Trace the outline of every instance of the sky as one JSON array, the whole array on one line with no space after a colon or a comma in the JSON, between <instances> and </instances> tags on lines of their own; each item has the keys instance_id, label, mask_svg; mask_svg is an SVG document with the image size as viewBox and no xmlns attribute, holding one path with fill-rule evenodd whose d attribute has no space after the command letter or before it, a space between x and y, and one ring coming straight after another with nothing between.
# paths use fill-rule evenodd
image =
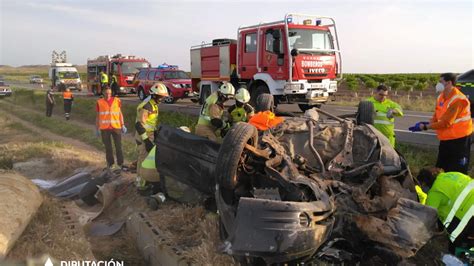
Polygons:
<instances>
[{"instance_id":1,"label":"sky","mask_svg":"<svg viewBox=\"0 0 474 266\"><path fill-rule=\"evenodd\" d=\"M474 0L417 1L385 0L373 1L341 0L324 1L314 0L309 1L289 0L256 1L242 0L221 1L179 0L168 1L122 0L107 1L73 0L0 0L0 65L18 66L50 63L52 50L66 51L70 62L74 64L85 65L88 59L102 55L127 54L147 58L154 66L162 63L177 64L184 70L190 70L189 50L191 46L209 42L217 38L236 38L238 26L281 20L290 12L328 16L336 20L342 55L344 73L429 73L452 72L461 73L474 68Z\"/></svg>"}]
</instances>

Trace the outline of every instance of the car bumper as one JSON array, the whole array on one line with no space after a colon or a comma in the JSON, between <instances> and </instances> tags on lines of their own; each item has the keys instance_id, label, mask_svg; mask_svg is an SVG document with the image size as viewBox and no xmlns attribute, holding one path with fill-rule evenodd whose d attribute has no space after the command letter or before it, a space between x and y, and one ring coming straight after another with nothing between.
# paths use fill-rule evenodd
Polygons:
<instances>
[{"instance_id":1,"label":"car bumper","mask_svg":"<svg viewBox=\"0 0 474 266\"><path fill-rule=\"evenodd\" d=\"M229 236L225 242L226 246L226 252L235 255L255 257L262 257L269 264L289 261L314 254L327 239L332 229L334 222L331 207L326 205L321 201L305 202L297 202L241 197L238 206L235 220L228 231L229 224L224 221L224 225ZM221 197L217 206L224 204Z\"/></svg>"},{"instance_id":2,"label":"car bumper","mask_svg":"<svg viewBox=\"0 0 474 266\"><path fill-rule=\"evenodd\" d=\"M124 94L132 94L136 93L136 91L134 87L119 87L119 93Z\"/></svg>"},{"instance_id":3,"label":"car bumper","mask_svg":"<svg viewBox=\"0 0 474 266\"><path fill-rule=\"evenodd\" d=\"M193 97L191 93L193 93L191 89L177 89L175 88L171 90L171 94L173 98L179 99L184 98L188 98Z\"/></svg>"},{"instance_id":4,"label":"car bumper","mask_svg":"<svg viewBox=\"0 0 474 266\"><path fill-rule=\"evenodd\" d=\"M0 90L0 97L9 96L13 95L12 94L12 91L11 90L5 91Z\"/></svg>"}]
</instances>

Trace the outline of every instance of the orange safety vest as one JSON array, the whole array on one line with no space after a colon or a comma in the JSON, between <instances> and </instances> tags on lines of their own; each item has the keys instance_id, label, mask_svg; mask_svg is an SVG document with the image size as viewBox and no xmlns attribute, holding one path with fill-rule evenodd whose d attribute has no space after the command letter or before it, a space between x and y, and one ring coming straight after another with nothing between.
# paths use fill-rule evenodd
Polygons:
<instances>
[{"instance_id":1,"label":"orange safety vest","mask_svg":"<svg viewBox=\"0 0 474 266\"><path fill-rule=\"evenodd\" d=\"M461 138L470 135L472 132L472 122L470 110L470 103L466 96L456 88L454 86L452 95L449 99L444 99L444 93L442 93L438 96L434 117L437 122L448 109L451 105L458 101L463 101L467 103L467 106L459 113L454 121L453 125L447 128L441 129L437 129L438 140L449 140Z\"/></svg>"},{"instance_id":2,"label":"orange safety vest","mask_svg":"<svg viewBox=\"0 0 474 266\"><path fill-rule=\"evenodd\" d=\"M73 96L72 92L68 91L70 92L64 91L63 94L63 99L67 100L66 99L70 100L74 97Z\"/></svg>"},{"instance_id":3,"label":"orange safety vest","mask_svg":"<svg viewBox=\"0 0 474 266\"><path fill-rule=\"evenodd\" d=\"M265 111L263 112L259 112L250 118L249 122L248 123L254 126L259 130L260 130L264 131L274 127L283 122L285 120L281 117L277 117L273 112L269 111Z\"/></svg>"},{"instance_id":4,"label":"orange safety vest","mask_svg":"<svg viewBox=\"0 0 474 266\"><path fill-rule=\"evenodd\" d=\"M110 129L110 128L119 129L122 127L121 120L120 99L115 97L111 105L109 105L107 101L103 98L98 100L99 114L98 112L99 118L99 126L101 130Z\"/></svg>"}]
</instances>

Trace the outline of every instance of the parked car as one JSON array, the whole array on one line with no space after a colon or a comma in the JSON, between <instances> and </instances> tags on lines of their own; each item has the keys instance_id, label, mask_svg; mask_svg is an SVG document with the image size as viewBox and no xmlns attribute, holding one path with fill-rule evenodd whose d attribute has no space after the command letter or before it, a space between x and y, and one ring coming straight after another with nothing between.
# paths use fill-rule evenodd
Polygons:
<instances>
[{"instance_id":1,"label":"parked car","mask_svg":"<svg viewBox=\"0 0 474 266\"><path fill-rule=\"evenodd\" d=\"M42 84L44 81L42 77L38 75L33 75L32 77L31 75L29 82L32 84Z\"/></svg>"},{"instance_id":2,"label":"parked car","mask_svg":"<svg viewBox=\"0 0 474 266\"><path fill-rule=\"evenodd\" d=\"M167 88L170 96L163 101L166 103L174 103L179 99L191 97L193 96L191 85L191 80L189 76L186 72L179 70L177 66L165 65L160 65L159 67L153 68L142 68L135 77L134 83L139 99L144 100L149 94L149 89L157 82L163 82Z\"/></svg>"},{"instance_id":3,"label":"parked car","mask_svg":"<svg viewBox=\"0 0 474 266\"><path fill-rule=\"evenodd\" d=\"M380 264L394 264L413 255L437 233L437 211L417 202L414 179L405 160L390 144L387 138L369 124L339 117L314 109L309 111L302 117L286 116L281 124L267 131L258 131L253 125L246 123L236 123L228 132L220 144L173 127L161 125L155 133L156 152L155 157L156 166L163 180L166 194L166 179L171 178L186 184L215 199L220 219L220 228L223 251L244 263L257 264L263 261L268 264L277 264L289 262L310 262L320 259L338 264L362 264L372 258Z\"/></svg>"},{"instance_id":4,"label":"parked car","mask_svg":"<svg viewBox=\"0 0 474 266\"><path fill-rule=\"evenodd\" d=\"M10 85L4 84L6 83L2 80L0 80L0 97L9 96L11 96L12 92L9 86Z\"/></svg>"}]
</instances>

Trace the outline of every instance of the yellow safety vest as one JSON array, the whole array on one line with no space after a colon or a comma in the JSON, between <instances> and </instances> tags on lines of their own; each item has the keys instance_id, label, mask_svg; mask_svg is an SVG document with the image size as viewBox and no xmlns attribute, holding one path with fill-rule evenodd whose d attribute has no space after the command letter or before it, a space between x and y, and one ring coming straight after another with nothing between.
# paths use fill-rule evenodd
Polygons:
<instances>
[{"instance_id":1,"label":"yellow safety vest","mask_svg":"<svg viewBox=\"0 0 474 266\"><path fill-rule=\"evenodd\" d=\"M150 99L145 99L143 102L138 105L137 110L136 122L138 122L140 118L140 113L144 106L148 103L152 106L152 110L151 114L149 114L147 119L145 122L144 127L147 133L153 132L156 128L158 124L158 114L159 112L158 105L154 99L148 98Z\"/></svg>"},{"instance_id":2,"label":"yellow safety vest","mask_svg":"<svg viewBox=\"0 0 474 266\"><path fill-rule=\"evenodd\" d=\"M104 73L102 73L101 76L101 82L102 84L107 83L108 83L108 75L107 75Z\"/></svg>"},{"instance_id":3,"label":"yellow safety vest","mask_svg":"<svg viewBox=\"0 0 474 266\"><path fill-rule=\"evenodd\" d=\"M210 115L210 107L212 104L216 104L218 100L218 96L216 92L214 93L212 93L205 101L204 105L202 106L198 122L198 125L206 125L206 126L210 125L211 118Z\"/></svg>"}]
</instances>

